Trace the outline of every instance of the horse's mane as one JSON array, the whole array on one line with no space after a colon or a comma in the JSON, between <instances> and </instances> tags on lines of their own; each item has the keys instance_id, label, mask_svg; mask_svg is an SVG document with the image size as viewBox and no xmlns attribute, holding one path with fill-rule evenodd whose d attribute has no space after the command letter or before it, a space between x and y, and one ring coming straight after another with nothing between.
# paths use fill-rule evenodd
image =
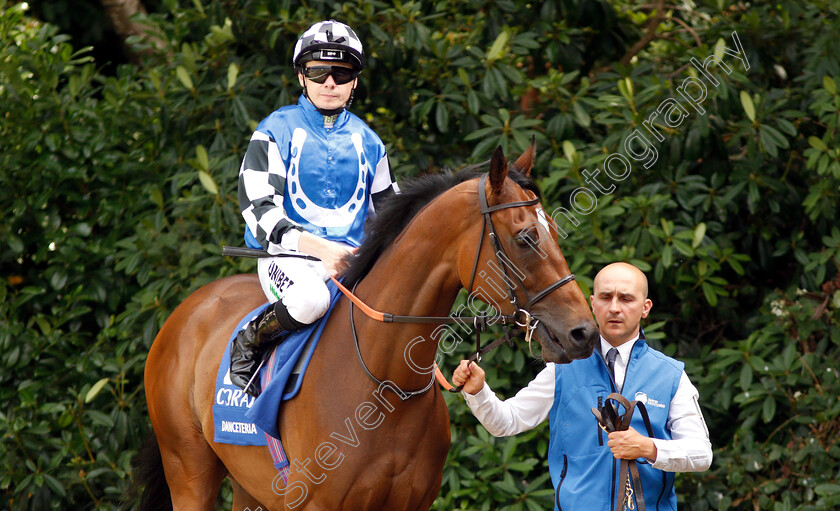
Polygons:
<instances>
[{"instance_id":1,"label":"horse's mane","mask_svg":"<svg viewBox=\"0 0 840 511\"><path fill-rule=\"evenodd\" d=\"M455 173L448 169L438 174L429 174L406 180L400 183L400 193L390 196L376 205L376 213L365 225L366 237L363 243L350 258L349 265L343 274L345 286L351 287L365 277L382 253L397 237L420 210L445 191L465 181L478 177L489 162L467 167ZM533 191L541 200L541 193L535 182L529 177L517 171L515 166L511 165L507 176L523 189Z\"/></svg>"}]
</instances>

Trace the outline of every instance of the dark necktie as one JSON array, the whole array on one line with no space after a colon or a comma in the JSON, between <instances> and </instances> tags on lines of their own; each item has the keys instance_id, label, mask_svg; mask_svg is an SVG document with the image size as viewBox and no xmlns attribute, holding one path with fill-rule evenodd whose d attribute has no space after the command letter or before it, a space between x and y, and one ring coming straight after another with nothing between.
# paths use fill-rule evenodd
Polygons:
<instances>
[{"instance_id":1,"label":"dark necktie","mask_svg":"<svg viewBox=\"0 0 840 511\"><path fill-rule=\"evenodd\" d=\"M615 381L615 375L614 371L615 361L618 355L618 350L615 348L611 348L608 352L606 358L607 365L610 373Z\"/></svg>"}]
</instances>

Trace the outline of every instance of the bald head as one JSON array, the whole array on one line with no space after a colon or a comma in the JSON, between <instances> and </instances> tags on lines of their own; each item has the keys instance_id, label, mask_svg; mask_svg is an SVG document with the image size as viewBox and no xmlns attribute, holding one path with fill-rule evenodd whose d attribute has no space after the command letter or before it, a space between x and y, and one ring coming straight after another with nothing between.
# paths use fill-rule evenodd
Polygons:
<instances>
[{"instance_id":1,"label":"bald head","mask_svg":"<svg viewBox=\"0 0 840 511\"><path fill-rule=\"evenodd\" d=\"M647 278L643 272L633 265L623 262L616 262L605 266L596 276L594 280L594 286L597 290L599 282L611 281L619 279L632 284L638 291L643 299L648 297L648 283Z\"/></svg>"},{"instance_id":2,"label":"bald head","mask_svg":"<svg viewBox=\"0 0 840 511\"><path fill-rule=\"evenodd\" d=\"M641 319L646 318L653 303L647 298L648 284L645 274L635 266L622 262L617 262L606 266L597 274L594 280L593 293L590 300L602 337L612 345L617 347L639 335Z\"/></svg>"}]
</instances>

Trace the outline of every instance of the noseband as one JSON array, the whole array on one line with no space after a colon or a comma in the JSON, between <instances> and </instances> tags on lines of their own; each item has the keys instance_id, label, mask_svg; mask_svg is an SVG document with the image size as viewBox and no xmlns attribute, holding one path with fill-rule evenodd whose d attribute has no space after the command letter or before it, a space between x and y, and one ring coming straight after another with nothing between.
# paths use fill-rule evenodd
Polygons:
<instances>
[{"instance_id":1,"label":"noseband","mask_svg":"<svg viewBox=\"0 0 840 511\"><path fill-rule=\"evenodd\" d=\"M363 359L355 327L353 313L354 304L360 308L367 316L377 321L397 323L472 324L476 329L476 352L470 357L470 361L480 361L482 354L510 340L515 333L510 325L525 329L530 350L531 337L540 322L528 311L531 307L557 289L575 279L574 274L570 274L553 283L531 297L516 272L511 272L526 298L525 304L520 306L508 273L508 265L504 261L510 261L500 241L491 217L492 213L504 209L531 206L539 203L539 198L489 206L487 200L485 189L487 174L481 176L478 182L478 191L480 210L484 220L467 292L472 293L485 233L489 230L489 239L497 261L504 272L504 279L510 301L517 308L513 314L497 316L495 320L508 327L508 333L483 349L480 344L480 335L487 327L489 318L485 315L468 317L406 316L376 311L369 307L336 279L331 277L334 283L350 300L350 318L351 328L358 357L363 369L371 380L379 386L384 384L370 372ZM397 392L402 401L424 393L434 384L435 376L433 372L430 382L422 389L410 392ZM453 392L460 392L461 386L449 390Z\"/></svg>"}]
</instances>

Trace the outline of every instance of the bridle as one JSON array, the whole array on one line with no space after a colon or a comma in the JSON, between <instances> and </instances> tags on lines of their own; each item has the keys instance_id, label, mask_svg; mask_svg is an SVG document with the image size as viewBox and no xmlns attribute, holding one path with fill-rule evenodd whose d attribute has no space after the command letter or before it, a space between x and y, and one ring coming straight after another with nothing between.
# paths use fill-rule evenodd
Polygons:
<instances>
[{"instance_id":1,"label":"bridle","mask_svg":"<svg viewBox=\"0 0 840 511\"><path fill-rule=\"evenodd\" d=\"M354 294L355 288L351 292L335 278L331 277L341 292L350 299L350 323L357 354L362 367L369 378L381 388L384 383L374 376L365 363L362 356L353 316L354 305L358 307L371 319L388 323L472 324L476 330L476 352L470 357L470 361L480 361L482 354L505 342L511 343L511 338L519 328L524 328L526 339L530 348L531 338L540 321L528 311L531 307L557 289L575 279L574 274L570 274L556 281L531 297L517 273L510 272L525 296L526 302L520 306L510 278L506 261L510 261L500 241L492 220L492 213L501 210L535 205L539 203L539 198L488 206L485 188L487 173L478 179L478 191L480 212L483 217L482 229L467 291L472 293L485 235L489 230L488 236L498 264L504 271L504 279L510 301L516 309L513 314L492 316L493 322L508 326L507 334L483 349L480 344L480 334L488 327L488 316L484 315L463 317L443 316L422 316L396 315L377 311L371 308ZM433 371L430 381L423 389L413 391L396 392L403 401L424 393L434 385L435 375ZM448 389L453 392L459 392L463 386ZM508 325L516 325L516 329Z\"/></svg>"}]
</instances>

